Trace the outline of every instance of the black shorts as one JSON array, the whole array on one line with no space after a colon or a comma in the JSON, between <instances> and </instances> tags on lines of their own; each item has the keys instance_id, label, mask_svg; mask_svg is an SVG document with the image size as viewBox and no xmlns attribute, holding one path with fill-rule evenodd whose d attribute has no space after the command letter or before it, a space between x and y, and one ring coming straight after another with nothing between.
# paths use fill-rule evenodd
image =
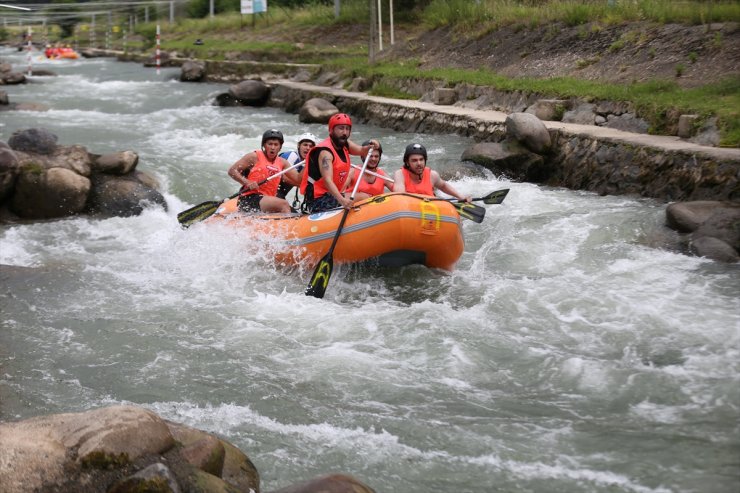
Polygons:
<instances>
[{"instance_id":1,"label":"black shorts","mask_svg":"<svg viewBox=\"0 0 740 493\"><path fill-rule=\"evenodd\" d=\"M261 212L260 203L261 200L264 196L261 194L250 194L248 195L243 195L239 197L237 203L240 210L244 212Z\"/></svg>"},{"instance_id":2,"label":"black shorts","mask_svg":"<svg viewBox=\"0 0 740 493\"><path fill-rule=\"evenodd\" d=\"M327 193L312 202L309 207L311 213L316 213L328 210L342 207L338 202L334 196L329 193Z\"/></svg>"},{"instance_id":3,"label":"black shorts","mask_svg":"<svg viewBox=\"0 0 740 493\"><path fill-rule=\"evenodd\" d=\"M288 194L294 187L294 186L284 182L281 182L278 188L278 191L276 195L278 198L282 198L285 199Z\"/></svg>"}]
</instances>

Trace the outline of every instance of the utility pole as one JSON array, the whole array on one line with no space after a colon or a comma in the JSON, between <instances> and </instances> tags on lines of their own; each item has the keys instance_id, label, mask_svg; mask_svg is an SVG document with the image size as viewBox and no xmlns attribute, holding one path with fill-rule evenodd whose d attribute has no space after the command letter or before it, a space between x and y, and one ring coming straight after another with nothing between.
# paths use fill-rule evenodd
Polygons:
<instances>
[{"instance_id":1,"label":"utility pole","mask_svg":"<svg viewBox=\"0 0 740 493\"><path fill-rule=\"evenodd\" d=\"M338 19L340 15L340 0L334 0L334 11L335 19Z\"/></svg>"},{"instance_id":2,"label":"utility pole","mask_svg":"<svg viewBox=\"0 0 740 493\"><path fill-rule=\"evenodd\" d=\"M368 48L369 56L369 64L374 64L376 56L377 26L377 5L376 0L369 0L370 6L370 27Z\"/></svg>"}]
</instances>

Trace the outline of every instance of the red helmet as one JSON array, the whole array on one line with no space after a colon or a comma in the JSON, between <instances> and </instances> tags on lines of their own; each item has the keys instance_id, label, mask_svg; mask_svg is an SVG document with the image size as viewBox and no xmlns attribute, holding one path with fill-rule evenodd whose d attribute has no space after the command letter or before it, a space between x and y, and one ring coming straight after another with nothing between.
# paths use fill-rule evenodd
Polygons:
<instances>
[{"instance_id":1,"label":"red helmet","mask_svg":"<svg viewBox=\"0 0 740 493\"><path fill-rule=\"evenodd\" d=\"M329 120L328 124L329 128L329 133L331 133L334 127L338 125L347 125L351 127L352 123L350 118L347 114L343 113L337 113L332 116Z\"/></svg>"}]
</instances>

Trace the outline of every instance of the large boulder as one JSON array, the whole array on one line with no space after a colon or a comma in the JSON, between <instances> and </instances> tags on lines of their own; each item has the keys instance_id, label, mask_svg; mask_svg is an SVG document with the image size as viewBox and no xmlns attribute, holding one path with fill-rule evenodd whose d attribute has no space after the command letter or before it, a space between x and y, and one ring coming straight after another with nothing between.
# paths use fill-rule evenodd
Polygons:
<instances>
[{"instance_id":1,"label":"large boulder","mask_svg":"<svg viewBox=\"0 0 740 493\"><path fill-rule=\"evenodd\" d=\"M682 233L689 233L689 249L693 254L724 262L737 262L740 258L740 203L725 201L695 201L670 204L666 209L666 224L671 228Z\"/></svg>"},{"instance_id":2,"label":"large boulder","mask_svg":"<svg viewBox=\"0 0 740 493\"><path fill-rule=\"evenodd\" d=\"M47 170L55 167L67 169L88 178L91 174L92 158L84 146L74 145L76 146L58 146L49 155L33 152L15 151L20 167L42 168Z\"/></svg>"},{"instance_id":3,"label":"large boulder","mask_svg":"<svg viewBox=\"0 0 740 493\"><path fill-rule=\"evenodd\" d=\"M538 183L545 182L551 175L552 171L543 157L530 151L517 142L513 141L503 141L505 142L491 143L485 142L476 144L464 151L461 157L462 161L469 161L487 168L496 173L502 174L516 180Z\"/></svg>"},{"instance_id":4,"label":"large boulder","mask_svg":"<svg viewBox=\"0 0 740 493\"><path fill-rule=\"evenodd\" d=\"M270 493L376 493L373 489L351 476L342 474L332 474L330 475L322 476L314 479L269 492Z\"/></svg>"},{"instance_id":5,"label":"large boulder","mask_svg":"<svg viewBox=\"0 0 740 493\"><path fill-rule=\"evenodd\" d=\"M2 203L9 195L15 185L15 182L20 170L20 166L18 158L16 154L6 143L0 141L0 203Z\"/></svg>"},{"instance_id":6,"label":"large boulder","mask_svg":"<svg viewBox=\"0 0 740 493\"><path fill-rule=\"evenodd\" d=\"M524 113L529 113L534 115L539 119L545 121L560 121L563 117L564 112L569 108L570 104L568 100L556 99L540 99L526 109Z\"/></svg>"},{"instance_id":7,"label":"large boulder","mask_svg":"<svg viewBox=\"0 0 740 493\"><path fill-rule=\"evenodd\" d=\"M30 219L46 219L62 217L78 213L84 210L91 184L89 179L65 168L54 167L47 169L26 164L22 169L18 177L13 195L10 204L10 209L21 218Z\"/></svg>"},{"instance_id":8,"label":"large boulder","mask_svg":"<svg viewBox=\"0 0 740 493\"><path fill-rule=\"evenodd\" d=\"M85 493L186 492L229 492L247 491L260 492L259 477L250 460L231 444L210 434L181 425L167 422L152 412L135 406L113 406L80 413L61 414L34 418L20 422L0 424L0 490L4 493L32 493L43 491L62 493Z\"/></svg>"},{"instance_id":9,"label":"large boulder","mask_svg":"<svg viewBox=\"0 0 740 493\"><path fill-rule=\"evenodd\" d=\"M261 80L245 80L229 87L228 94L243 105L254 106L263 106L269 98L270 92L270 87Z\"/></svg>"},{"instance_id":10,"label":"large boulder","mask_svg":"<svg viewBox=\"0 0 740 493\"><path fill-rule=\"evenodd\" d=\"M25 83L27 80L24 74L20 72L4 72L0 74L0 84L9 85L15 85Z\"/></svg>"},{"instance_id":11,"label":"large boulder","mask_svg":"<svg viewBox=\"0 0 740 493\"><path fill-rule=\"evenodd\" d=\"M526 148L535 153L540 154L545 154L550 150L552 143L549 133L542 121L533 114L529 113L513 113L508 115L505 121L507 136L523 144Z\"/></svg>"},{"instance_id":12,"label":"large boulder","mask_svg":"<svg viewBox=\"0 0 740 493\"><path fill-rule=\"evenodd\" d=\"M139 155L132 151L123 151L120 152L102 155L96 158L94 161L93 167L94 171L107 174L122 175L127 174L133 171L138 163Z\"/></svg>"},{"instance_id":13,"label":"large boulder","mask_svg":"<svg viewBox=\"0 0 740 493\"><path fill-rule=\"evenodd\" d=\"M182 64L181 68L180 81L187 82L199 82L205 80L206 72L205 63L197 61L188 60Z\"/></svg>"},{"instance_id":14,"label":"large boulder","mask_svg":"<svg viewBox=\"0 0 740 493\"><path fill-rule=\"evenodd\" d=\"M13 150L49 155L53 153L57 146L57 136L45 129L34 128L15 131L8 140L8 144Z\"/></svg>"},{"instance_id":15,"label":"large boulder","mask_svg":"<svg viewBox=\"0 0 740 493\"><path fill-rule=\"evenodd\" d=\"M160 192L144 184L133 177L128 176L124 177L104 174L94 174L92 181L92 187L89 194L88 211L93 214L105 217L117 216L126 217L138 215L142 213L145 207L155 205L167 209L166 201Z\"/></svg>"},{"instance_id":16,"label":"large boulder","mask_svg":"<svg viewBox=\"0 0 740 493\"><path fill-rule=\"evenodd\" d=\"M50 486L63 484L73 475L80 475L83 470L94 468L121 467L147 455L161 453L173 447L175 442L167 426L162 419L150 411L128 406L116 406L77 414L63 414L34 418L17 423L0 423L0 482L5 493L28 492L45 489L51 492Z\"/></svg>"},{"instance_id":17,"label":"large boulder","mask_svg":"<svg viewBox=\"0 0 740 493\"><path fill-rule=\"evenodd\" d=\"M335 114L339 112L339 109L334 105L328 101L322 98L311 98L303 104L299 111L299 121L303 123L328 123L328 120Z\"/></svg>"},{"instance_id":18,"label":"large boulder","mask_svg":"<svg viewBox=\"0 0 740 493\"><path fill-rule=\"evenodd\" d=\"M219 440L224 452L220 477L230 484L235 486L241 491L259 491L260 476L255 466L248 456L227 441ZM213 448L211 439L213 436L203 431L172 422L167 421L170 430L178 443L186 450L205 445L216 454L221 454L217 446Z\"/></svg>"}]
</instances>

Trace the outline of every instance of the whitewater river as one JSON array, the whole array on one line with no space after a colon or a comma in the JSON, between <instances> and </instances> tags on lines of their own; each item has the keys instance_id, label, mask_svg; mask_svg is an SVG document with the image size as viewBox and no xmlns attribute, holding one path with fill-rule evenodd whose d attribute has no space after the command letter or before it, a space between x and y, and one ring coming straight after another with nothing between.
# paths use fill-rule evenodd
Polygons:
<instances>
[{"instance_id":1,"label":"whitewater river","mask_svg":"<svg viewBox=\"0 0 740 493\"><path fill-rule=\"evenodd\" d=\"M41 126L57 134L62 145L82 144L95 154L131 150L140 154L140 167L159 178L170 210L147 210L141 217L94 220L83 217L31 224L0 225L0 264L5 264L0 293L0 420L131 403L144 406L167 418L222 435L248 454L261 473L264 492L331 472L349 473L381 492L738 492L740 470L740 268L686 256L666 246L677 239L664 229L665 205L649 199L597 195L512 182L484 171L452 181L460 190L478 196L500 188L512 188L503 206L489 206L483 224L465 222L466 249L454 274L414 266L397 270L336 268L324 300L303 296L313 265L291 270L276 268L247 233L200 225L183 231L175 220L178 211L203 201L228 196L237 190L225 171L241 155L258 147L262 131L274 126L286 133L286 148L306 129L324 138L324 125L300 125L297 116L272 108L219 108L210 104L226 85L177 83L178 69L156 70L105 59L45 62L34 56L34 66L58 72L59 77L33 77L30 84L3 87L12 102L39 102L52 108L45 112L0 111L0 140L6 141L15 130ZM429 147L432 167L448 170L472 142L452 135L412 135L356 123L353 139L380 138L386 170L396 170L406 144L416 139ZM23 71L26 55L5 49L0 55Z\"/></svg>"}]
</instances>

